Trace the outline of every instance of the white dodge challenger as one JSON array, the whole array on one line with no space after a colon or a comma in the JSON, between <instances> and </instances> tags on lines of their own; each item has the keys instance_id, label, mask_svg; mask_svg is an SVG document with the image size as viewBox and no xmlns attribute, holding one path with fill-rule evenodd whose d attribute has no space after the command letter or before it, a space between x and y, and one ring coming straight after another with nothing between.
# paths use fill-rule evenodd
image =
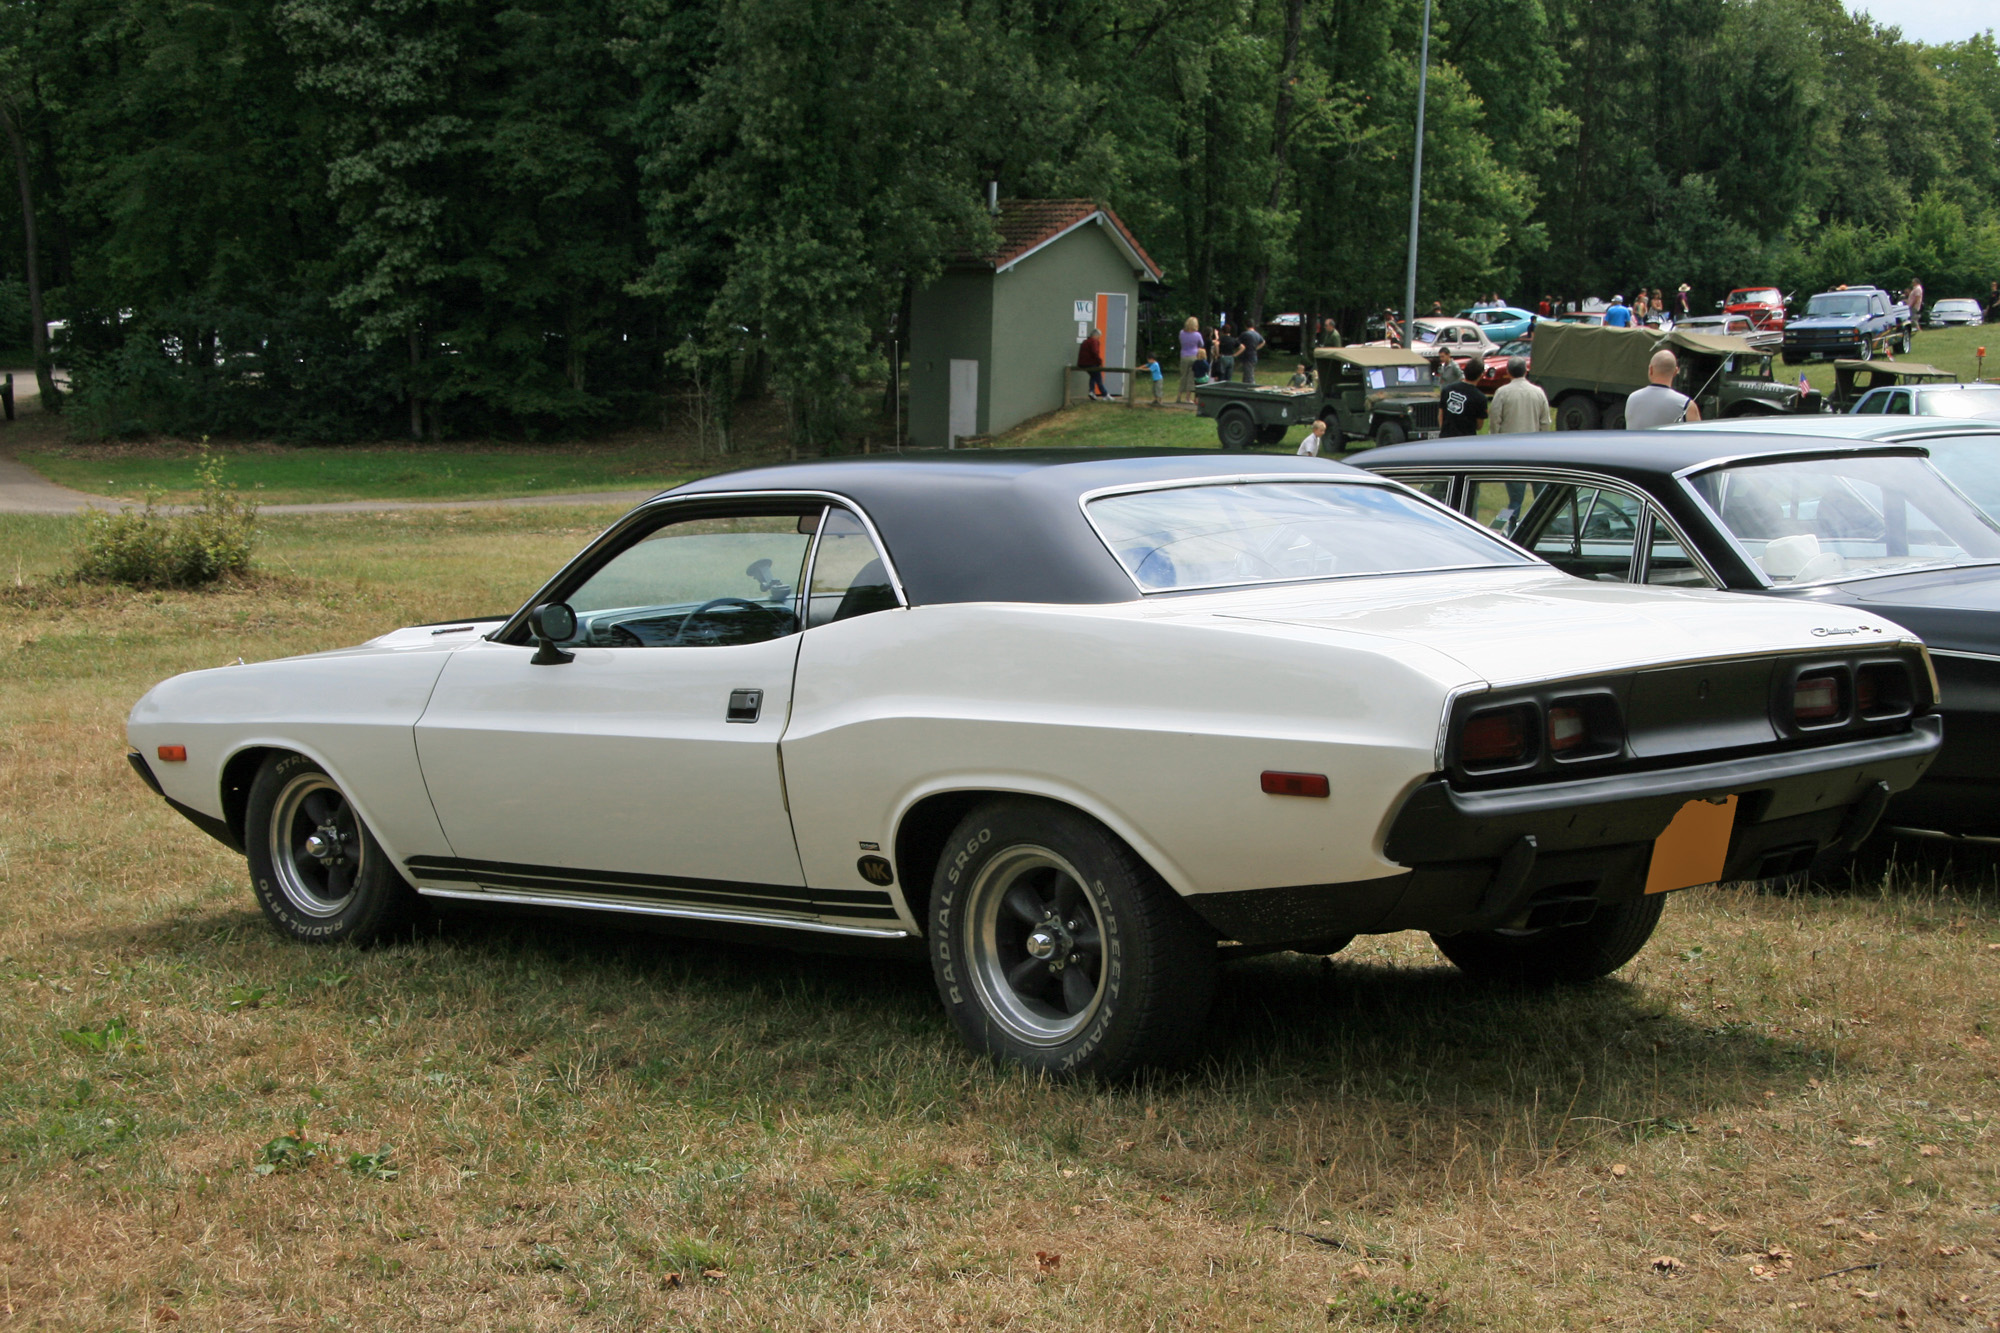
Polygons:
<instances>
[{"instance_id":1,"label":"white dodge challenger","mask_svg":"<svg viewBox=\"0 0 2000 1333\"><path fill-rule=\"evenodd\" d=\"M1889 796L1920 776L1940 741L1934 681L1923 645L1893 624L1851 610L1575 580L1400 484L1315 458L1059 453L864 459L763 468L692 482L640 506L591 543L511 617L402 628L353 649L190 673L154 687L129 717L132 766L176 811L247 857L257 899L276 928L305 941L362 943L405 925L423 897L642 914L714 934L923 951L952 1018L973 1047L1040 1070L1110 1076L1168 1058L1206 1011L1219 956L1266 949L1338 950L1357 934L1422 929L1466 972L1534 980L1594 979L1629 961L1654 931L1667 890L1792 872L1865 838Z\"/></svg>"}]
</instances>

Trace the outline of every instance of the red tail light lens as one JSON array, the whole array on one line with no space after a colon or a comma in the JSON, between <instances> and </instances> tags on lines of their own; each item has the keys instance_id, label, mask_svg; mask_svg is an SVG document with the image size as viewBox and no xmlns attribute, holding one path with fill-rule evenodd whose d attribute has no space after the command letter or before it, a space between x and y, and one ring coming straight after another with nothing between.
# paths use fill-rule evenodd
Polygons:
<instances>
[{"instance_id":1,"label":"red tail light lens","mask_svg":"<svg viewBox=\"0 0 2000 1333\"><path fill-rule=\"evenodd\" d=\"M1812 676L1799 679L1794 686L1793 717L1800 724L1822 723L1837 719L1841 714L1840 684L1837 678L1830 676Z\"/></svg>"},{"instance_id":2,"label":"red tail light lens","mask_svg":"<svg viewBox=\"0 0 2000 1333\"><path fill-rule=\"evenodd\" d=\"M1460 737L1459 756L1461 763L1469 767L1498 767L1517 763L1528 757L1531 733L1527 711L1519 706L1476 715L1468 720Z\"/></svg>"},{"instance_id":3,"label":"red tail light lens","mask_svg":"<svg viewBox=\"0 0 2000 1333\"><path fill-rule=\"evenodd\" d=\"M1909 671L1900 663L1872 663L1861 667L1856 671L1855 692L1856 711L1863 717L1873 720L1883 720L1907 716L1915 706Z\"/></svg>"},{"instance_id":4,"label":"red tail light lens","mask_svg":"<svg viewBox=\"0 0 2000 1333\"><path fill-rule=\"evenodd\" d=\"M1556 705L1550 709L1548 716L1548 740L1551 751L1558 754L1576 751L1587 745L1590 739L1587 721L1581 708L1567 705Z\"/></svg>"}]
</instances>

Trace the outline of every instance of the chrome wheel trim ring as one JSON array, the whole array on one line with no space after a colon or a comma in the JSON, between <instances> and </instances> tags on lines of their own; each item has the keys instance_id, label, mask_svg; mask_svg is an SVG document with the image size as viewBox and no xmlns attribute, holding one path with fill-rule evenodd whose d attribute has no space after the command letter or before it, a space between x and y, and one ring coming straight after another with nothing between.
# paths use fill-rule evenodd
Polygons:
<instances>
[{"instance_id":1,"label":"chrome wheel trim ring","mask_svg":"<svg viewBox=\"0 0 2000 1333\"><path fill-rule=\"evenodd\" d=\"M980 872L969 891L966 909L968 973L985 1012L1014 1038L1028 1045L1047 1047L1061 1046L1085 1030L1103 1006L1108 969L1104 957L1103 913L1091 884L1065 859L1046 847L1019 843L996 854ZM1064 1013L1042 999L1022 994L1009 979L1009 970L1028 956L1026 941L1034 929L1004 907L1008 894L1031 875L1050 870L1072 881L1089 920L1083 924L1097 936L1096 974L1090 1000L1078 1013Z\"/></svg>"},{"instance_id":2,"label":"chrome wheel trim ring","mask_svg":"<svg viewBox=\"0 0 2000 1333\"><path fill-rule=\"evenodd\" d=\"M340 789L321 773L303 773L289 780L276 798L268 828L269 848L276 886L289 905L306 916L323 919L338 915L350 905L368 853L358 821ZM322 827L305 809L305 802L316 792L327 792L337 808L332 822L343 828L348 889L334 897L327 888L329 873L326 864L306 851L306 841Z\"/></svg>"}]
</instances>

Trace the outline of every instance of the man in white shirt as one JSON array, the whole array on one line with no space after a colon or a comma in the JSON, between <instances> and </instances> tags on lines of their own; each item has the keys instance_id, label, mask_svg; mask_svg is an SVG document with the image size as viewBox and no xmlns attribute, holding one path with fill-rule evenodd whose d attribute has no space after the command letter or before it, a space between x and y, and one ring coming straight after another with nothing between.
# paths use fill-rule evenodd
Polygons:
<instances>
[{"instance_id":1,"label":"man in white shirt","mask_svg":"<svg viewBox=\"0 0 2000 1333\"><path fill-rule=\"evenodd\" d=\"M1649 364L1650 384L1628 396L1626 407L1626 428L1635 430L1656 428L1684 421L1700 421L1699 408L1691 399L1671 387L1678 371L1678 362L1672 351L1662 348L1654 353Z\"/></svg>"},{"instance_id":2,"label":"man in white shirt","mask_svg":"<svg viewBox=\"0 0 2000 1333\"><path fill-rule=\"evenodd\" d=\"M1297 451L1297 456L1318 457L1327 432L1327 426L1324 419L1315 419Z\"/></svg>"},{"instance_id":3,"label":"man in white shirt","mask_svg":"<svg viewBox=\"0 0 2000 1333\"><path fill-rule=\"evenodd\" d=\"M1551 428L1551 409L1544 390L1527 379L1528 363L1526 358L1517 356L1509 359L1508 366L1509 382L1498 389L1492 397L1489 410L1489 434L1543 432Z\"/></svg>"}]
</instances>

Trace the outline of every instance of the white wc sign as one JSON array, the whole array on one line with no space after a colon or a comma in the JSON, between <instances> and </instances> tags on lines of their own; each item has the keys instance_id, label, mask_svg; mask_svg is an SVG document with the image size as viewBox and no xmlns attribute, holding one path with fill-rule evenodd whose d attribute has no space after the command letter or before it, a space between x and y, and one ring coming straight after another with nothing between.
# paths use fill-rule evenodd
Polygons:
<instances>
[{"instance_id":1,"label":"white wc sign","mask_svg":"<svg viewBox=\"0 0 2000 1333\"><path fill-rule=\"evenodd\" d=\"M1073 316L1077 326L1076 340L1081 344L1088 336L1088 332L1095 318L1095 301L1088 299L1081 299L1073 301Z\"/></svg>"}]
</instances>

